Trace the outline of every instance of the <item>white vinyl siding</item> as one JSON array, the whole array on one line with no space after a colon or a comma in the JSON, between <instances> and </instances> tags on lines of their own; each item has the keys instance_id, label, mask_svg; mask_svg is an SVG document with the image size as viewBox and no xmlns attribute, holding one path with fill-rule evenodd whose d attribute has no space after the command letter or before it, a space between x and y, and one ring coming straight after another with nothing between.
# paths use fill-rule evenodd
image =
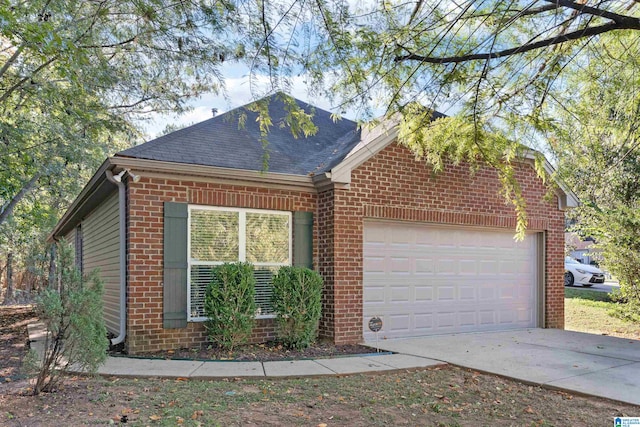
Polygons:
<instances>
[{"instance_id":1,"label":"white vinyl siding","mask_svg":"<svg viewBox=\"0 0 640 427\"><path fill-rule=\"evenodd\" d=\"M270 305L272 275L280 266L291 265L292 216L290 212L199 206L189 206L188 259L188 321L206 321L204 313L204 298L207 287L212 279L212 267L228 262L246 261L253 264L256 281L256 292L255 297L258 308L257 317L271 317L273 313Z\"/></svg>"},{"instance_id":2,"label":"white vinyl siding","mask_svg":"<svg viewBox=\"0 0 640 427\"><path fill-rule=\"evenodd\" d=\"M88 274L95 269L99 269L99 274L104 283L104 294L103 298L105 322L108 330L113 333L119 333L119 299L120 279L119 242L119 217L118 192L116 191L88 215L82 223L83 243L82 253L84 274Z\"/></svg>"},{"instance_id":3,"label":"white vinyl siding","mask_svg":"<svg viewBox=\"0 0 640 427\"><path fill-rule=\"evenodd\" d=\"M538 255L536 234L528 234L522 242L514 241L513 231L451 227L411 223L365 222L363 279L364 283L363 310L363 332L366 340L375 339L375 334L368 330L368 319L378 315L384 322L380 338L394 338L452 333L487 331L534 327L538 326Z\"/></svg>"}]
</instances>

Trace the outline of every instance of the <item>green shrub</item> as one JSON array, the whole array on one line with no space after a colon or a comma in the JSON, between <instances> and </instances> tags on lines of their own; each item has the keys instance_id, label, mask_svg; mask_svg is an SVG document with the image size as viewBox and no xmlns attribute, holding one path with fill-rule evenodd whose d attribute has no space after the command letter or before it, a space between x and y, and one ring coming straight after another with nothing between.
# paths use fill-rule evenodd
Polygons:
<instances>
[{"instance_id":1,"label":"green shrub","mask_svg":"<svg viewBox=\"0 0 640 427\"><path fill-rule=\"evenodd\" d=\"M33 390L34 395L44 391L52 391L63 382L65 372L71 367L90 373L95 373L97 369L106 359L108 346L107 331L104 323L102 298L103 286L96 270L84 278L74 264L70 246L59 244L59 269L61 290L48 288L39 295L37 302L38 317L49 333L44 341L44 355L31 355L29 359L31 366L38 374Z\"/></svg>"},{"instance_id":2,"label":"green shrub","mask_svg":"<svg viewBox=\"0 0 640 427\"><path fill-rule=\"evenodd\" d=\"M205 324L210 339L225 349L231 350L238 345L246 342L252 331L257 307L255 301L255 284L254 269L252 263L239 262L235 263L227 263L213 267L213 280L208 286L205 296L205 314L208 319Z\"/></svg>"},{"instance_id":3,"label":"green shrub","mask_svg":"<svg viewBox=\"0 0 640 427\"><path fill-rule=\"evenodd\" d=\"M278 336L286 346L297 349L306 348L316 340L321 312L321 301L323 282L321 276L316 272L307 268L293 267L281 267L273 279L272 305L276 314L276 321Z\"/></svg>"}]
</instances>

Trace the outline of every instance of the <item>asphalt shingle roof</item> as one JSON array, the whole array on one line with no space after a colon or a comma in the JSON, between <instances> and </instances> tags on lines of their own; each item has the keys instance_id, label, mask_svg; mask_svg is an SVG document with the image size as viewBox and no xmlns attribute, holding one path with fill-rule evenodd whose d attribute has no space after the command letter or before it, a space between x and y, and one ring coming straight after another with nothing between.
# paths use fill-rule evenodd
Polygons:
<instances>
[{"instance_id":1,"label":"asphalt shingle roof","mask_svg":"<svg viewBox=\"0 0 640 427\"><path fill-rule=\"evenodd\" d=\"M160 137L137 146L117 153L116 156L248 170L262 171L264 150L260 137L259 125L256 121L258 114L244 106L207 120ZM300 136L296 140L287 126L283 126L286 115L285 104L282 100L287 95L279 93L268 97L270 116L273 124L267 137L270 156L268 163L268 171L273 172L303 175L315 174L328 171L342 160L360 140L360 133L355 122L345 119L334 121L331 117L331 113L294 99L298 106L308 113L313 113L313 123L319 128L316 134L308 137ZM246 115L244 126L239 126L239 121L242 114Z\"/></svg>"}]
</instances>

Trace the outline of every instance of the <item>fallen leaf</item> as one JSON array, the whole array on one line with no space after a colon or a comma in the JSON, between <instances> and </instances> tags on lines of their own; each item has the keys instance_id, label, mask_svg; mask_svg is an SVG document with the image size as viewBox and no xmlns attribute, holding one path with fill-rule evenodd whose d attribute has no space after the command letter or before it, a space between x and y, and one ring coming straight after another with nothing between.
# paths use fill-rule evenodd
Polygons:
<instances>
[{"instance_id":1,"label":"fallen leaf","mask_svg":"<svg viewBox=\"0 0 640 427\"><path fill-rule=\"evenodd\" d=\"M157 421L161 419L162 419L162 417L154 414L155 415L151 415L150 414L149 419L153 421Z\"/></svg>"}]
</instances>

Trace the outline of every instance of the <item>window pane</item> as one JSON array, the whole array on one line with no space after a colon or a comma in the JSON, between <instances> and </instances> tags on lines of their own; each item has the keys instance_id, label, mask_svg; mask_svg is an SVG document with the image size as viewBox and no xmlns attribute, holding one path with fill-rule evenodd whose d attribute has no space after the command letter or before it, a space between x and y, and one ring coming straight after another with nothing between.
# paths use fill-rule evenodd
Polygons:
<instances>
[{"instance_id":1,"label":"window pane","mask_svg":"<svg viewBox=\"0 0 640 427\"><path fill-rule=\"evenodd\" d=\"M258 309L257 311L257 315L269 315L274 314L271 303L271 298L273 289L272 280L276 268L263 268L254 270L254 276L256 280L255 295L255 301Z\"/></svg>"},{"instance_id":2,"label":"window pane","mask_svg":"<svg viewBox=\"0 0 640 427\"><path fill-rule=\"evenodd\" d=\"M238 212L231 212L208 210L191 210L191 259L199 261L237 261L239 254L239 216Z\"/></svg>"},{"instance_id":3,"label":"window pane","mask_svg":"<svg viewBox=\"0 0 640 427\"><path fill-rule=\"evenodd\" d=\"M246 213L246 255L247 261L254 263L288 263L289 259L289 216L276 214Z\"/></svg>"},{"instance_id":4,"label":"window pane","mask_svg":"<svg viewBox=\"0 0 640 427\"><path fill-rule=\"evenodd\" d=\"M190 305L191 311L190 315L192 318L201 317L205 317L204 308L204 302L206 290L208 285L212 279L212 266L207 266L195 265L191 267L190 288Z\"/></svg>"}]
</instances>

